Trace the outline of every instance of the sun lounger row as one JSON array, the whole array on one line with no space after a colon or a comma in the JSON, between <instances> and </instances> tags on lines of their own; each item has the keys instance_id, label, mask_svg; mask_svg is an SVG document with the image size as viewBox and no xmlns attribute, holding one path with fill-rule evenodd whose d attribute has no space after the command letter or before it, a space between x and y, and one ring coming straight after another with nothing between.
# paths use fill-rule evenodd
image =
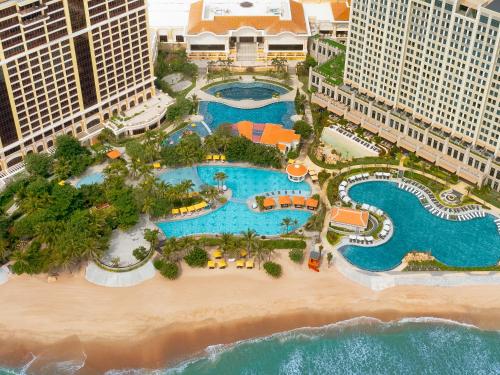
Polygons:
<instances>
[{"instance_id":1,"label":"sun lounger row","mask_svg":"<svg viewBox=\"0 0 500 375\"><path fill-rule=\"evenodd\" d=\"M201 210L207 207L209 205L204 201L203 201L199 203L191 206L172 209L172 215L177 215L182 214L180 215L185 215L185 214L189 216L194 212L200 211Z\"/></svg>"},{"instance_id":2,"label":"sun lounger row","mask_svg":"<svg viewBox=\"0 0 500 375\"><path fill-rule=\"evenodd\" d=\"M500 218L498 218L493 221L495 222L499 235L500 233Z\"/></svg>"},{"instance_id":3,"label":"sun lounger row","mask_svg":"<svg viewBox=\"0 0 500 375\"><path fill-rule=\"evenodd\" d=\"M300 190L282 190L278 191L274 191L263 193L262 195L266 197L276 197L282 195L301 195L305 193Z\"/></svg>"},{"instance_id":4,"label":"sun lounger row","mask_svg":"<svg viewBox=\"0 0 500 375\"><path fill-rule=\"evenodd\" d=\"M370 176L370 174L368 173L361 173L363 174L359 174L351 176L347 178L347 181L351 183L359 181L368 180Z\"/></svg>"},{"instance_id":5,"label":"sun lounger row","mask_svg":"<svg viewBox=\"0 0 500 375\"><path fill-rule=\"evenodd\" d=\"M458 221L471 220L471 219L485 217L486 215L487 214L483 211L472 211L474 212L469 212L464 214L458 215L457 214L457 219Z\"/></svg>"},{"instance_id":6,"label":"sun lounger row","mask_svg":"<svg viewBox=\"0 0 500 375\"><path fill-rule=\"evenodd\" d=\"M206 156L205 160L208 161L212 161L210 160L217 161L222 161L222 162L226 161L226 157L225 155L221 155L215 154L214 155L210 154Z\"/></svg>"},{"instance_id":7,"label":"sun lounger row","mask_svg":"<svg viewBox=\"0 0 500 375\"><path fill-rule=\"evenodd\" d=\"M349 241L350 243L363 244L373 244L374 240L373 236L366 236L354 235L350 235L349 237Z\"/></svg>"},{"instance_id":8,"label":"sun lounger row","mask_svg":"<svg viewBox=\"0 0 500 375\"><path fill-rule=\"evenodd\" d=\"M389 179L391 176L391 174L387 172L375 172L374 175L375 178L378 179Z\"/></svg>"},{"instance_id":9,"label":"sun lounger row","mask_svg":"<svg viewBox=\"0 0 500 375\"><path fill-rule=\"evenodd\" d=\"M360 144L366 148L378 153L380 152L380 148L360 138L356 135L339 127L334 125L330 125L329 127L333 130L342 135Z\"/></svg>"}]
</instances>

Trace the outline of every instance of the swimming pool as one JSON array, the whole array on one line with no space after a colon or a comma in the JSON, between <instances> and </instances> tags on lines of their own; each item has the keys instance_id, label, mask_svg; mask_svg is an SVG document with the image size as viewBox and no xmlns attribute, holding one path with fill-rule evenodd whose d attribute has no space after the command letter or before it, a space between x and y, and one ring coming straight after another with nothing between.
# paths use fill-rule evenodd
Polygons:
<instances>
[{"instance_id":1,"label":"swimming pool","mask_svg":"<svg viewBox=\"0 0 500 375\"><path fill-rule=\"evenodd\" d=\"M282 95L288 92L289 90L282 86L263 82L252 82L248 83L236 82L231 82L229 83L223 83L209 87L206 92L212 95L221 97L226 99L237 100L242 100L246 99L259 100L271 99L275 95Z\"/></svg>"},{"instance_id":2,"label":"swimming pool","mask_svg":"<svg viewBox=\"0 0 500 375\"><path fill-rule=\"evenodd\" d=\"M168 145L177 144L180 140L185 134L190 134L194 133L199 134L200 138L204 138L208 135L211 134L211 130L201 122L197 122L195 123L191 123L187 125L187 126L172 133L164 140L164 145Z\"/></svg>"},{"instance_id":3,"label":"swimming pool","mask_svg":"<svg viewBox=\"0 0 500 375\"><path fill-rule=\"evenodd\" d=\"M200 217L177 221L163 222L156 224L168 237L172 236L179 237L195 234L219 234L225 232L236 234L251 228L261 235L276 235L282 233L281 222L283 218L289 217L298 221L298 226L303 226L311 215L311 212L292 210L281 210L259 213L251 211L246 204L246 200L254 195L270 191L299 190L305 195L310 195L310 187L306 182L294 183L288 180L287 175L281 172L260 169L225 166L197 166L199 167L187 168L166 172L158 177L165 181L172 181L187 179L197 180L199 184L206 184L217 185L213 175L218 172L224 172L228 177L224 184L231 189L233 194L231 200L222 207L210 213ZM181 177L175 177L179 170Z\"/></svg>"},{"instance_id":4,"label":"swimming pool","mask_svg":"<svg viewBox=\"0 0 500 375\"><path fill-rule=\"evenodd\" d=\"M84 185L99 184L103 182L105 178L102 172L96 172L86 176L81 179L76 183L76 187L78 188Z\"/></svg>"},{"instance_id":5,"label":"swimming pool","mask_svg":"<svg viewBox=\"0 0 500 375\"><path fill-rule=\"evenodd\" d=\"M367 270L382 271L391 269L399 265L402 259L407 252L412 250L429 251L440 261L448 265L462 267L487 266L496 264L500 258L500 236L497 231L493 218L489 214L485 217L462 222L449 221L436 217L423 208L418 199L411 193L401 190L392 182L367 182L353 186L349 191L350 197L357 202L370 204L380 208L386 212L394 223L394 233L392 238L386 243L376 247L366 248L348 245L342 248L341 252L348 261L360 268Z\"/></svg>"},{"instance_id":6,"label":"swimming pool","mask_svg":"<svg viewBox=\"0 0 500 375\"><path fill-rule=\"evenodd\" d=\"M296 114L293 102L280 102L253 109L242 109L215 102L203 101L199 105L199 112L204 118L205 123L213 130L225 123L233 124L237 122L245 120L257 123L269 123L280 124L289 129L293 128L293 122L290 117Z\"/></svg>"}]
</instances>

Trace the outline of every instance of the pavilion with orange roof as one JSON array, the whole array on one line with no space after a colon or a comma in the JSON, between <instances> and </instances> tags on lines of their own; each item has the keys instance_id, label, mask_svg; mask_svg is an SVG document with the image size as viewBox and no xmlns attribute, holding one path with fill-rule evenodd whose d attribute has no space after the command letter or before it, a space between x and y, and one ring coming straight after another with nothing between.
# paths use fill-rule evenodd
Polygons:
<instances>
[{"instance_id":1,"label":"pavilion with orange roof","mask_svg":"<svg viewBox=\"0 0 500 375\"><path fill-rule=\"evenodd\" d=\"M364 231L368 227L369 219L369 212L367 211L354 209L350 208L340 207L332 207L330 214L330 226L335 226L340 227L351 230L359 230Z\"/></svg>"},{"instance_id":2,"label":"pavilion with orange roof","mask_svg":"<svg viewBox=\"0 0 500 375\"><path fill-rule=\"evenodd\" d=\"M241 121L233 125L233 131L242 136L256 143L264 144L278 147L282 153L286 153L295 148L299 145L301 137L295 131L290 129L286 129L281 125L266 123L264 124L254 123L250 121Z\"/></svg>"}]
</instances>

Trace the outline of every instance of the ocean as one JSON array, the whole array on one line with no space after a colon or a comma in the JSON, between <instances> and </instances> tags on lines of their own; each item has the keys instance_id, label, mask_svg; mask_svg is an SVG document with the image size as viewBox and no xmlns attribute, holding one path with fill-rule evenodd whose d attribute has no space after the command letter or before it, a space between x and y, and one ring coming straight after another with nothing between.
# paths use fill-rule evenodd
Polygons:
<instances>
[{"instance_id":1,"label":"ocean","mask_svg":"<svg viewBox=\"0 0 500 375\"><path fill-rule=\"evenodd\" d=\"M358 318L318 328L304 328L272 335L268 337L242 341L231 345L219 345L208 347L200 356L183 362L171 368L151 370L141 369L119 370L109 370L105 375L142 375L193 374L200 375L249 374L424 374L500 374L500 331L484 331L472 326L446 320L430 318L406 319L395 322L385 323L372 318ZM75 363L57 364L61 374L75 373L78 369ZM31 374L28 363L23 369L0 370L1 375Z\"/></svg>"}]
</instances>

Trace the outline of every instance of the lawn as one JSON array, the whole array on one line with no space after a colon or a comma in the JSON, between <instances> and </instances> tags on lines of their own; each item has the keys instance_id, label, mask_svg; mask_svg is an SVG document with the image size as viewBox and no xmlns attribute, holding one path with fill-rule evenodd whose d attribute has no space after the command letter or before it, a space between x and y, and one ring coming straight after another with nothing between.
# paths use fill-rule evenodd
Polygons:
<instances>
[{"instance_id":1,"label":"lawn","mask_svg":"<svg viewBox=\"0 0 500 375\"><path fill-rule=\"evenodd\" d=\"M326 81L334 85L341 85L343 82L344 71L345 61L345 52L337 55L332 59L314 69L326 77Z\"/></svg>"}]
</instances>

